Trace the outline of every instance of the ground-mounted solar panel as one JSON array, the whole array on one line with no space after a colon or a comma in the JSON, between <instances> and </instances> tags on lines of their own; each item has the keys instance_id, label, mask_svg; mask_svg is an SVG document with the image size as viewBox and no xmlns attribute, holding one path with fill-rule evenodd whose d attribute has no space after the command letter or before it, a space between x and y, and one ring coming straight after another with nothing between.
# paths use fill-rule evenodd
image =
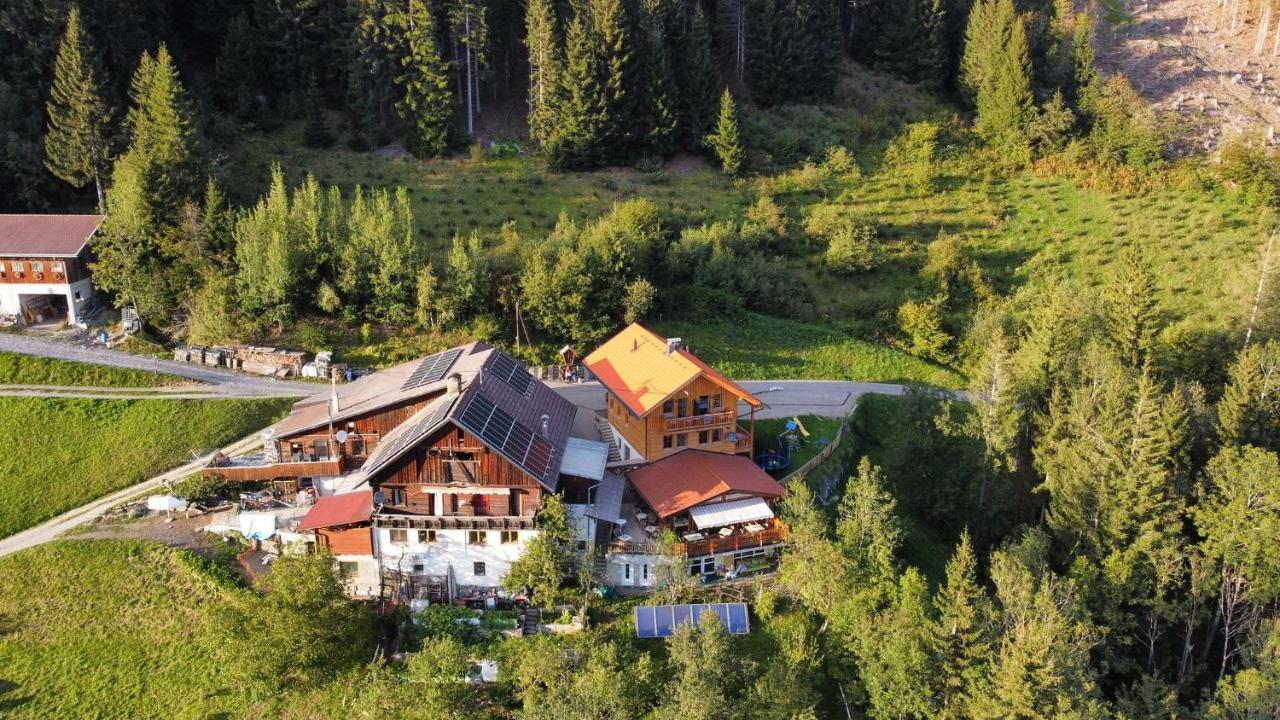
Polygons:
<instances>
[{"instance_id":1,"label":"ground-mounted solar panel","mask_svg":"<svg viewBox=\"0 0 1280 720\"><path fill-rule=\"evenodd\" d=\"M672 636L678 627L685 624L697 625L704 614L713 612L719 616L725 631L731 634L746 634L750 632L749 614L745 603L717 603L711 604L636 606L634 613L637 636L641 638L664 638Z\"/></svg>"},{"instance_id":2,"label":"ground-mounted solar panel","mask_svg":"<svg viewBox=\"0 0 1280 720\"><path fill-rule=\"evenodd\" d=\"M503 353L497 353L489 369L489 373L501 379L518 392L528 397L535 381L531 374L515 359Z\"/></svg>"},{"instance_id":3,"label":"ground-mounted solar panel","mask_svg":"<svg viewBox=\"0 0 1280 720\"><path fill-rule=\"evenodd\" d=\"M482 440L486 445L502 455L535 478L543 478L550 468L552 452L550 443L513 418L509 413L498 407L488 398L477 392L472 394L458 417L458 422Z\"/></svg>"},{"instance_id":4,"label":"ground-mounted solar panel","mask_svg":"<svg viewBox=\"0 0 1280 720\"><path fill-rule=\"evenodd\" d=\"M424 357L400 389L409 390L439 381L462 353L462 349L452 349Z\"/></svg>"}]
</instances>

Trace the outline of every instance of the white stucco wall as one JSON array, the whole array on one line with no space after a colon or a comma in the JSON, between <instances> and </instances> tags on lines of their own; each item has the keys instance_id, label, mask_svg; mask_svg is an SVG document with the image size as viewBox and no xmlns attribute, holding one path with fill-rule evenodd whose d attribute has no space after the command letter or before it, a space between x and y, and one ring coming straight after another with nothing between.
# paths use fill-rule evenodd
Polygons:
<instances>
[{"instance_id":1,"label":"white stucco wall","mask_svg":"<svg viewBox=\"0 0 1280 720\"><path fill-rule=\"evenodd\" d=\"M90 279L86 278L74 283L23 284L13 283L0 283L0 314L19 314L21 310L21 296L56 295L64 296L73 317L67 319L72 322L77 321L93 296L93 287ZM77 302L74 295L80 292L81 300Z\"/></svg>"},{"instance_id":2,"label":"white stucco wall","mask_svg":"<svg viewBox=\"0 0 1280 720\"><path fill-rule=\"evenodd\" d=\"M344 577L349 592L355 597L375 597L379 595L381 588L380 565L375 557L363 555L339 555L334 557L338 563L355 563L357 568L355 573Z\"/></svg>"},{"instance_id":3,"label":"white stucco wall","mask_svg":"<svg viewBox=\"0 0 1280 720\"><path fill-rule=\"evenodd\" d=\"M447 575L451 566L456 585L470 585L486 587L498 587L513 562L519 558L528 542L537 534L536 530L517 530L517 542L501 544L501 531L488 529L485 544L479 545L468 542L468 530L436 530L437 541L433 543L419 543L417 538L418 530L406 529L407 542L402 544L391 543L390 528L376 528L374 534L375 552L381 559L384 570L410 572L431 575ZM481 577L474 574L475 562L485 562L485 574ZM415 565L421 565L421 570L415 570Z\"/></svg>"},{"instance_id":4,"label":"white stucco wall","mask_svg":"<svg viewBox=\"0 0 1280 720\"><path fill-rule=\"evenodd\" d=\"M605 584L617 587L652 587L655 582L656 571L660 558L654 555L636 554L619 554L609 554L607 564ZM628 578L628 565L630 569Z\"/></svg>"},{"instance_id":5,"label":"white stucco wall","mask_svg":"<svg viewBox=\"0 0 1280 720\"><path fill-rule=\"evenodd\" d=\"M621 457L623 461L633 461L644 460L643 456L639 450L629 443L611 422L609 426L614 441L618 448Z\"/></svg>"}]
</instances>

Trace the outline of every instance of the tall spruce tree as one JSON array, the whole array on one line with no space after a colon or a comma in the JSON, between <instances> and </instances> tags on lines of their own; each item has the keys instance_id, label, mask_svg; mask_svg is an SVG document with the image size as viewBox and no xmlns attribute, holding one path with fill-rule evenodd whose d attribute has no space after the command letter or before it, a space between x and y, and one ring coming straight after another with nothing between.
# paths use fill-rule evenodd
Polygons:
<instances>
[{"instance_id":1,"label":"tall spruce tree","mask_svg":"<svg viewBox=\"0 0 1280 720\"><path fill-rule=\"evenodd\" d=\"M982 680L992 659L993 651L991 644L994 630L990 599L978 581L976 560L969 534L966 530L945 569L945 582L938 590L934 598L937 614L931 646L938 663L938 717L950 720L959 720L967 717L967 704L970 693L980 692Z\"/></svg>"},{"instance_id":2,"label":"tall spruce tree","mask_svg":"<svg viewBox=\"0 0 1280 720\"><path fill-rule=\"evenodd\" d=\"M44 139L45 164L51 173L76 188L82 188L92 180L95 187L99 214L106 211L102 177L109 156L108 135L112 112L103 97L103 74L97 63L87 34L81 24L79 7L73 4L68 12L65 30L54 65L54 81L47 104L48 124Z\"/></svg>"},{"instance_id":3,"label":"tall spruce tree","mask_svg":"<svg viewBox=\"0 0 1280 720\"><path fill-rule=\"evenodd\" d=\"M1122 256L1117 270L1106 289L1105 296L1108 339L1117 356L1130 367L1137 368L1148 362L1159 328L1159 315L1155 295L1156 291L1155 278L1140 251L1135 247L1126 251Z\"/></svg>"},{"instance_id":4,"label":"tall spruce tree","mask_svg":"<svg viewBox=\"0 0 1280 720\"><path fill-rule=\"evenodd\" d=\"M546 142L547 155L553 167L562 168L589 167L605 162L604 141L604 130L608 107L602 81L603 71L599 50L600 40L585 12L577 12L570 22L566 34L566 58L560 84L562 90L554 130Z\"/></svg>"},{"instance_id":5,"label":"tall spruce tree","mask_svg":"<svg viewBox=\"0 0 1280 720\"><path fill-rule=\"evenodd\" d=\"M940 89L946 80L947 51L945 34L946 26L946 9L943 0L870 0L857 5L854 16L855 40L854 47L860 59L912 82L922 84L932 89Z\"/></svg>"},{"instance_id":6,"label":"tall spruce tree","mask_svg":"<svg viewBox=\"0 0 1280 720\"><path fill-rule=\"evenodd\" d=\"M530 138L544 149L557 123L561 87L560 81L563 59L563 48L558 36L555 6L552 0L530 0L526 13L526 29L525 42L529 56L529 69L528 121Z\"/></svg>"},{"instance_id":7,"label":"tall spruce tree","mask_svg":"<svg viewBox=\"0 0 1280 720\"><path fill-rule=\"evenodd\" d=\"M736 104L730 91L726 88L722 94L719 115L714 132L707 136L706 142L720 162L725 174L735 176L741 171L745 154L742 143L738 123Z\"/></svg>"},{"instance_id":8,"label":"tall spruce tree","mask_svg":"<svg viewBox=\"0 0 1280 720\"><path fill-rule=\"evenodd\" d=\"M1029 161L1030 151L1028 129L1035 113L1031 84L1032 75L1030 53L1024 20L1011 0L978 0L971 13L966 35L966 48L962 66L964 87L972 94L977 111L977 130L982 137L1005 157L1017 162Z\"/></svg>"},{"instance_id":9,"label":"tall spruce tree","mask_svg":"<svg viewBox=\"0 0 1280 720\"><path fill-rule=\"evenodd\" d=\"M695 3L684 12L685 25L676 41L674 55L677 60L673 63L679 96L678 118L683 141L687 149L694 149L711 127L716 115L719 74L712 55L712 36L708 20L700 3Z\"/></svg>"},{"instance_id":10,"label":"tall spruce tree","mask_svg":"<svg viewBox=\"0 0 1280 720\"><path fill-rule=\"evenodd\" d=\"M395 80L402 94L396 104L401 119L406 125L405 146L419 157L439 156L448 148L448 132L451 113L451 95L448 84L448 66L439 51L435 18L424 0L408 0L404 11L394 17L402 49L399 72Z\"/></svg>"},{"instance_id":11,"label":"tall spruce tree","mask_svg":"<svg viewBox=\"0 0 1280 720\"><path fill-rule=\"evenodd\" d=\"M242 12L233 17L228 26L225 39L216 61L214 77L214 96L222 109L243 120L252 118L257 107L257 97L261 89L254 80L259 76L260 36L246 13Z\"/></svg>"},{"instance_id":12,"label":"tall spruce tree","mask_svg":"<svg viewBox=\"0 0 1280 720\"><path fill-rule=\"evenodd\" d=\"M111 187L106 194L108 218L94 245L98 259L93 268L96 286L115 294L117 305L135 304L144 320L152 321L164 318L176 304L174 298L185 272L185 263L192 261L181 248L161 242L167 230L176 223L181 207L196 191L195 129L188 102L167 48L161 44L155 56L144 52L131 84L131 106L125 120L130 143L128 150L114 162Z\"/></svg>"},{"instance_id":13,"label":"tall spruce tree","mask_svg":"<svg viewBox=\"0 0 1280 720\"><path fill-rule=\"evenodd\" d=\"M1219 441L1223 446L1250 445L1280 452L1280 342L1272 340L1261 344L1254 344L1240 353L1229 370L1229 377L1217 410L1217 430Z\"/></svg>"}]
</instances>

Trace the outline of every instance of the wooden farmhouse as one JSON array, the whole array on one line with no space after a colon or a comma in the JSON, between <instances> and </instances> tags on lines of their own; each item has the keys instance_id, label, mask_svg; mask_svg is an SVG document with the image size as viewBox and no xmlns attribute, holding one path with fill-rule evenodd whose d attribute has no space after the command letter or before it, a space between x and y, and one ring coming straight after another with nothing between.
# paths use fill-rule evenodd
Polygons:
<instances>
[{"instance_id":1,"label":"wooden farmhouse","mask_svg":"<svg viewBox=\"0 0 1280 720\"><path fill-rule=\"evenodd\" d=\"M252 512L238 515L244 536L301 540L334 554L357 594L409 601L492 598L512 564L538 533L537 515L551 492L563 498L577 550L597 549L608 585L641 590L657 582L659 536L671 532L690 576L736 578L770 564L787 531L775 514L785 489L755 463L750 455L754 415L764 404L678 344L632 324L586 358L587 369L600 381L599 396L573 391L582 408L530 374L518 360L481 342L465 345L381 371L299 402L266 436L262 453L244 457L215 457L204 474L266 488L266 500L305 514L296 525L276 525Z\"/></svg>"},{"instance_id":2,"label":"wooden farmhouse","mask_svg":"<svg viewBox=\"0 0 1280 720\"><path fill-rule=\"evenodd\" d=\"M91 258L88 244L105 218L101 215L50 215L0 214L0 318L27 325L49 322L80 323L93 304L94 293L88 265Z\"/></svg>"},{"instance_id":3,"label":"wooden farmhouse","mask_svg":"<svg viewBox=\"0 0 1280 720\"><path fill-rule=\"evenodd\" d=\"M319 498L301 526L317 532L317 544L336 552L367 548L379 565L384 584L412 599L428 592L456 596L464 588L496 588L510 566L536 532L535 517L547 493L563 491L582 496L603 476L605 446L587 441L568 442L577 407L537 380L516 359L482 343L469 344L369 375L329 393L299 402L274 431L261 455L244 458L216 458L204 473L224 480L268 483L281 498ZM328 517L329 496L340 496L365 491L370 511L367 518L335 525L311 518L315 513ZM586 442L587 454L601 457L600 463L581 462L582 444ZM593 477L562 476L562 466ZM368 546L354 540L362 533L370 538Z\"/></svg>"}]
</instances>

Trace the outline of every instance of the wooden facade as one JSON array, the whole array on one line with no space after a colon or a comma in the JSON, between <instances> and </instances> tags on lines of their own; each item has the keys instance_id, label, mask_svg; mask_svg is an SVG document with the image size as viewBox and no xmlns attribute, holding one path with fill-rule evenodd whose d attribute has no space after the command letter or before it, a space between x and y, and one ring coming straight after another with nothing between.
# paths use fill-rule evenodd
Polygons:
<instances>
[{"instance_id":1,"label":"wooden facade","mask_svg":"<svg viewBox=\"0 0 1280 720\"><path fill-rule=\"evenodd\" d=\"M89 277L87 265L81 258L40 257L0 257L0 283L13 284L38 284L42 285L74 283Z\"/></svg>"},{"instance_id":2,"label":"wooden facade","mask_svg":"<svg viewBox=\"0 0 1280 720\"><path fill-rule=\"evenodd\" d=\"M205 468L203 474L235 482L257 482L288 478L317 477L333 477L358 469L377 446L383 436L434 400L438 395L383 408L333 424L331 436L327 426L284 435L274 439L280 462L256 465L232 465ZM346 431L348 435L345 443L339 443L336 438L337 431Z\"/></svg>"},{"instance_id":3,"label":"wooden facade","mask_svg":"<svg viewBox=\"0 0 1280 720\"><path fill-rule=\"evenodd\" d=\"M705 376L700 375L644 417L638 418L610 392L606 395L608 419L614 429L650 463L686 448L693 448L726 454L747 454L751 453L754 428L754 409L750 414L746 427L740 426L737 410L740 397Z\"/></svg>"},{"instance_id":4,"label":"wooden facade","mask_svg":"<svg viewBox=\"0 0 1280 720\"><path fill-rule=\"evenodd\" d=\"M373 555L372 534L369 525L336 528L324 528L316 530L317 547L335 555Z\"/></svg>"},{"instance_id":5,"label":"wooden facade","mask_svg":"<svg viewBox=\"0 0 1280 720\"><path fill-rule=\"evenodd\" d=\"M542 488L539 483L501 455L485 446L477 437L462 429L449 425L415 447L372 479L386 496L386 507L415 514L448 517L532 517L541 506Z\"/></svg>"}]
</instances>

